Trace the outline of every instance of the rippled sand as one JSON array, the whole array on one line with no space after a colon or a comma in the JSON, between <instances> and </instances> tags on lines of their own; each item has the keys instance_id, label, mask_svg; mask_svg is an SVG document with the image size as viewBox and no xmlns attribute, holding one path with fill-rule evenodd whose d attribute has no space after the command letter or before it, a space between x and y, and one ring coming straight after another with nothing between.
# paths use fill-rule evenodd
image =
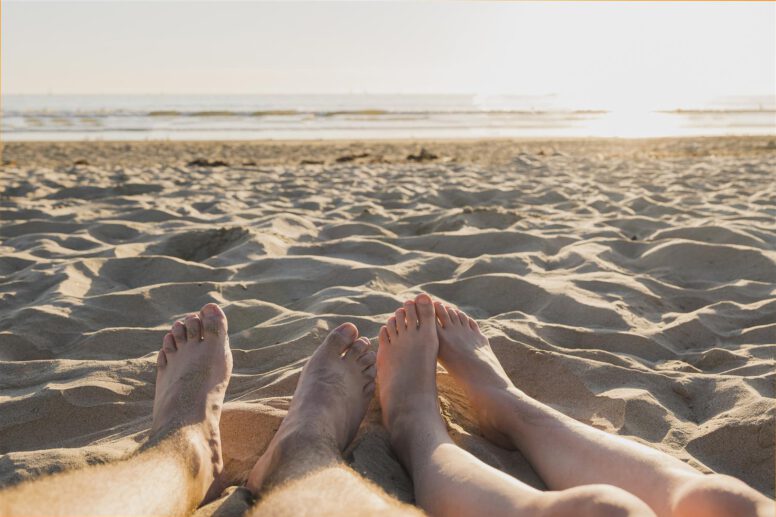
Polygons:
<instances>
[{"instance_id":1,"label":"rippled sand","mask_svg":"<svg viewBox=\"0 0 776 517\"><path fill-rule=\"evenodd\" d=\"M150 422L155 354L170 323L211 300L223 305L229 318L236 370L226 397L233 405L223 418L227 475L223 486L239 483L279 424L303 364L330 327L352 320L370 338L404 298L423 290L477 317L514 382L529 394L587 423L652 445L706 471L733 474L772 497L774 473L774 356L776 341L776 143L766 138L701 140L510 142L431 142L424 145L437 159L420 162L405 159L421 147L414 143L255 143L7 144L3 152L0 259L0 485L38 474L120 456L141 441ZM460 391L440 369L442 408L456 441L482 459L537 486L543 485L519 453L504 452L480 438ZM376 401L347 458L356 469L402 499L412 500L411 483L389 450ZM228 165L186 165L197 158Z\"/></svg>"}]
</instances>

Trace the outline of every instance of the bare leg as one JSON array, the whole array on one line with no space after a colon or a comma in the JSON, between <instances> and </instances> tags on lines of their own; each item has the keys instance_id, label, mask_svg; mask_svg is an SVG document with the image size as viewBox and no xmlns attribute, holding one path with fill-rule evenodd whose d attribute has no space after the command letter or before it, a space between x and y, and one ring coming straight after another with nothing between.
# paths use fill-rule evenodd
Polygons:
<instances>
[{"instance_id":1,"label":"bare leg","mask_svg":"<svg viewBox=\"0 0 776 517\"><path fill-rule=\"evenodd\" d=\"M555 490L597 483L611 484L632 493L645 502L660 516L722 516L773 515L773 504L739 480L728 476L703 474L675 458L654 449L580 423L529 397L515 387L502 368L487 339L480 331L475 321L460 311L436 303L435 308L440 345L439 358L443 365L463 386L477 414L483 434L492 441L504 447L517 448L525 455L549 487Z\"/></svg>"},{"instance_id":2,"label":"bare leg","mask_svg":"<svg viewBox=\"0 0 776 517\"><path fill-rule=\"evenodd\" d=\"M380 345L377 358L380 395L384 422L390 434L392 445L414 481L416 502L431 515L644 515L653 515L651 511L635 497L611 486L590 486L559 492L541 492L487 465L454 444L448 434L439 412L435 375L438 345L434 307L429 297L423 293L413 301L406 302L380 331Z\"/></svg>"},{"instance_id":3,"label":"bare leg","mask_svg":"<svg viewBox=\"0 0 776 517\"><path fill-rule=\"evenodd\" d=\"M199 314L187 317L185 323L177 322L165 337L157 362L158 369L151 434L147 443L135 454L123 461L50 476L19 485L0 492L0 514L5 516L26 515L180 515L188 513L197 506L222 466L218 424L225 391L231 374L232 360L228 342L226 319L220 308L208 303Z\"/></svg>"},{"instance_id":4,"label":"bare leg","mask_svg":"<svg viewBox=\"0 0 776 517\"><path fill-rule=\"evenodd\" d=\"M310 515L342 514L351 508L357 514L386 513L414 513L412 509L392 499L380 489L368 482L344 464L341 453L353 439L362 421L375 389L375 354L366 338L357 339L358 333L354 325L346 323L333 331L311 357L303 370L288 413L270 444L249 475L247 486L254 494L261 496L260 502L252 511L252 515Z\"/></svg>"}]
</instances>

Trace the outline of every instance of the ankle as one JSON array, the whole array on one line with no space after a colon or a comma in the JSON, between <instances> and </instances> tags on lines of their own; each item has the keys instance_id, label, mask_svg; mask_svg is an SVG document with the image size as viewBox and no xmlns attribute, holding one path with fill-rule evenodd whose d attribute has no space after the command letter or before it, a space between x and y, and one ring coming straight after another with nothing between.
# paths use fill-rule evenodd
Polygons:
<instances>
[{"instance_id":1,"label":"ankle","mask_svg":"<svg viewBox=\"0 0 776 517\"><path fill-rule=\"evenodd\" d=\"M180 462L194 483L194 497L200 499L204 494L223 468L222 458L218 449L211 446L211 442L199 426L185 426L158 431L152 434L146 443L138 449L138 453L157 453Z\"/></svg>"},{"instance_id":2,"label":"ankle","mask_svg":"<svg viewBox=\"0 0 776 517\"><path fill-rule=\"evenodd\" d=\"M275 444L276 454L282 457L284 461L294 461L299 457L316 457L337 460L341 460L341 451L338 445L337 438L331 430L324 430L317 428L311 428L310 425L290 426L285 429L279 429Z\"/></svg>"},{"instance_id":3,"label":"ankle","mask_svg":"<svg viewBox=\"0 0 776 517\"><path fill-rule=\"evenodd\" d=\"M255 495L259 490L289 481L323 468L341 463L343 460L335 438L329 434L307 427L290 425L280 428L249 476L248 487Z\"/></svg>"},{"instance_id":4,"label":"ankle","mask_svg":"<svg viewBox=\"0 0 776 517\"><path fill-rule=\"evenodd\" d=\"M414 408L411 404L405 405L402 411L392 418L387 426L391 445L397 456L408 472L412 472L414 463L423 462L422 458L426 457L439 443L451 441L444 421L434 400L433 409L429 409L426 403Z\"/></svg>"},{"instance_id":5,"label":"ankle","mask_svg":"<svg viewBox=\"0 0 776 517\"><path fill-rule=\"evenodd\" d=\"M431 415L435 415L439 416L439 399L435 390L407 394L403 399L394 401L391 405L382 407L383 417L383 421L386 427L390 430L395 426L397 421L402 420L407 420L410 424L414 421L427 419Z\"/></svg>"},{"instance_id":6,"label":"ankle","mask_svg":"<svg viewBox=\"0 0 776 517\"><path fill-rule=\"evenodd\" d=\"M514 432L521 424L524 418L526 409L530 406L526 401L531 399L521 391L513 386L484 386L466 392L472 408L477 417L482 433L491 441L504 448L511 449L516 447Z\"/></svg>"}]
</instances>

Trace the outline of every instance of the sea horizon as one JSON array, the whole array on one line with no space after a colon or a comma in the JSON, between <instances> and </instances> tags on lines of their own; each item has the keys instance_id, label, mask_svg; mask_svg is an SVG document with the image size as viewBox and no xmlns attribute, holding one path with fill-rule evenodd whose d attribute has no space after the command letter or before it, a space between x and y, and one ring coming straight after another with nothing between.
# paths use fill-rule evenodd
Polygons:
<instances>
[{"instance_id":1,"label":"sea horizon","mask_svg":"<svg viewBox=\"0 0 776 517\"><path fill-rule=\"evenodd\" d=\"M2 96L2 137L4 141L231 140L277 139L288 140L440 138L603 137L641 138L654 137L776 135L776 95L733 96L637 109L620 109L609 106L583 104L556 94L539 95L415 94L356 94L238 94L194 95L149 94L118 95L6 94Z\"/></svg>"}]
</instances>

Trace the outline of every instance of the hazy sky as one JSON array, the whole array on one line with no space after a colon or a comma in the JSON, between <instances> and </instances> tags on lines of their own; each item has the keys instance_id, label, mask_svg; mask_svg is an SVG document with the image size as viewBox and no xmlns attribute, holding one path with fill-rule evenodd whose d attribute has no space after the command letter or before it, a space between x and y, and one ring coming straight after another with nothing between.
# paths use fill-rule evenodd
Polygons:
<instances>
[{"instance_id":1,"label":"hazy sky","mask_svg":"<svg viewBox=\"0 0 776 517\"><path fill-rule=\"evenodd\" d=\"M42 2L4 0L2 7L2 93L403 93L560 94L580 105L611 107L641 105L670 106L725 95L772 94L776 88L776 7L775 3L649 3L526 3L362 2L358 3L158 2Z\"/></svg>"}]
</instances>

